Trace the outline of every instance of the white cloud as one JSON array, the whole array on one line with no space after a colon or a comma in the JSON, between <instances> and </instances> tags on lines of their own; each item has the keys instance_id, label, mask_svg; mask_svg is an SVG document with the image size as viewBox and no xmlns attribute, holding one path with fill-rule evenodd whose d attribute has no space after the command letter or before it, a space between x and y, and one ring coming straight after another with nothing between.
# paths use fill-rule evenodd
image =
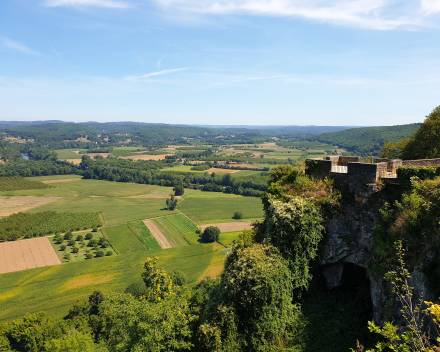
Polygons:
<instances>
[{"instance_id":1,"label":"white cloud","mask_svg":"<svg viewBox=\"0 0 440 352\"><path fill-rule=\"evenodd\" d=\"M432 14L439 12L440 12L440 0L420 0L422 9L425 13L429 15Z\"/></svg>"},{"instance_id":2,"label":"white cloud","mask_svg":"<svg viewBox=\"0 0 440 352\"><path fill-rule=\"evenodd\" d=\"M408 10L407 4L399 4L392 0L202 0L154 0L160 6L166 9L170 9L201 14L244 14L278 16L303 18L340 25L386 30L402 27L413 27L422 25L420 19ZM426 7L425 11L433 11L440 7L440 0L420 0Z\"/></svg>"},{"instance_id":3,"label":"white cloud","mask_svg":"<svg viewBox=\"0 0 440 352\"><path fill-rule=\"evenodd\" d=\"M186 70L186 68L180 68L178 69L171 69L155 72L149 73L144 75L136 76L129 76L125 77L125 80L137 81L142 80L146 80L151 77L168 74L181 71Z\"/></svg>"},{"instance_id":4,"label":"white cloud","mask_svg":"<svg viewBox=\"0 0 440 352\"><path fill-rule=\"evenodd\" d=\"M109 0L45 0L44 6L49 7L59 7L64 6L69 7L67 6L76 7L84 7L91 6L95 7L118 8L126 8L130 7L128 3L119 1Z\"/></svg>"},{"instance_id":5,"label":"white cloud","mask_svg":"<svg viewBox=\"0 0 440 352\"><path fill-rule=\"evenodd\" d=\"M38 52L31 49L17 42L11 40L7 38L0 38L1 42L4 47L10 49L29 55L40 55Z\"/></svg>"}]
</instances>

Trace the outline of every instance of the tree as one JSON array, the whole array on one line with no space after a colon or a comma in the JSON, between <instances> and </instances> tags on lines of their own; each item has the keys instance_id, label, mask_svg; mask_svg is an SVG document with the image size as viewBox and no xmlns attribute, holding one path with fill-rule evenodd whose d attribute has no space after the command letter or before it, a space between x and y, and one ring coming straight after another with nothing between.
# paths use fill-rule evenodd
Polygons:
<instances>
[{"instance_id":1,"label":"tree","mask_svg":"<svg viewBox=\"0 0 440 352\"><path fill-rule=\"evenodd\" d=\"M86 240L89 240L93 238L93 234L91 233L87 233L85 237Z\"/></svg>"},{"instance_id":2,"label":"tree","mask_svg":"<svg viewBox=\"0 0 440 352\"><path fill-rule=\"evenodd\" d=\"M206 228L202 234L201 237L202 242L209 243L211 243L219 240L219 236L221 232L219 228L218 227L210 226Z\"/></svg>"},{"instance_id":3,"label":"tree","mask_svg":"<svg viewBox=\"0 0 440 352\"><path fill-rule=\"evenodd\" d=\"M70 231L69 231L65 233L64 238L66 240L71 240L73 236L72 232Z\"/></svg>"},{"instance_id":4,"label":"tree","mask_svg":"<svg viewBox=\"0 0 440 352\"><path fill-rule=\"evenodd\" d=\"M177 198L176 200L173 194L171 197L171 198L166 200L166 203L168 210L174 210L176 208L177 204Z\"/></svg>"},{"instance_id":5,"label":"tree","mask_svg":"<svg viewBox=\"0 0 440 352\"><path fill-rule=\"evenodd\" d=\"M113 253L111 250L109 250L106 252L106 256L110 256L114 254Z\"/></svg>"},{"instance_id":6,"label":"tree","mask_svg":"<svg viewBox=\"0 0 440 352\"><path fill-rule=\"evenodd\" d=\"M93 254L91 253L86 253L85 255L86 259L93 259Z\"/></svg>"},{"instance_id":7,"label":"tree","mask_svg":"<svg viewBox=\"0 0 440 352\"><path fill-rule=\"evenodd\" d=\"M234 213L233 218L234 219L242 219L243 217L243 212L239 211L238 211Z\"/></svg>"},{"instance_id":8,"label":"tree","mask_svg":"<svg viewBox=\"0 0 440 352\"><path fill-rule=\"evenodd\" d=\"M74 253L78 253L79 252L79 248L75 246L76 247L72 247L72 252Z\"/></svg>"},{"instance_id":9,"label":"tree","mask_svg":"<svg viewBox=\"0 0 440 352\"><path fill-rule=\"evenodd\" d=\"M77 234L76 241L82 241L84 239L83 235L79 234L78 236Z\"/></svg>"},{"instance_id":10,"label":"tree","mask_svg":"<svg viewBox=\"0 0 440 352\"><path fill-rule=\"evenodd\" d=\"M180 196L184 194L184 189L183 185L176 185L173 189L175 197L176 196Z\"/></svg>"},{"instance_id":11,"label":"tree","mask_svg":"<svg viewBox=\"0 0 440 352\"><path fill-rule=\"evenodd\" d=\"M292 302L293 280L287 261L283 259L276 248L267 244L255 244L248 247L238 244L234 245L230 254L226 257L225 266L220 282L205 307L198 332L202 345L200 351L234 351L238 352L263 351L293 351L291 338L295 335L295 329L300 328L299 317L299 309Z\"/></svg>"},{"instance_id":12,"label":"tree","mask_svg":"<svg viewBox=\"0 0 440 352\"><path fill-rule=\"evenodd\" d=\"M96 257L103 257L105 253L104 252L104 251L100 249L101 250L97 250L96 253Z\"/></svg>"}]
</instances>

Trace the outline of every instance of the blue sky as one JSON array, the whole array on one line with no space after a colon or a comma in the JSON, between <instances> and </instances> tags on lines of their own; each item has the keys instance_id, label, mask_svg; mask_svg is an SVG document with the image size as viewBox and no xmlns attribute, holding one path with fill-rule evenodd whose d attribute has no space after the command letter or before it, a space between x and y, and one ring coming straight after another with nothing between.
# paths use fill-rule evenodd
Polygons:
<instances>
[{"instance_id":1,"label":"blue sky","mask_svg":"<svg viewBox=\"0 0 440 352\"><path fill-rule=\"evenodd\" d=\"M0 120L135 121L187 124L325 125L396 125L422 121L440 102L440 0L99 0L1 0L0 5Z\"/></svg>"}]
</instances>

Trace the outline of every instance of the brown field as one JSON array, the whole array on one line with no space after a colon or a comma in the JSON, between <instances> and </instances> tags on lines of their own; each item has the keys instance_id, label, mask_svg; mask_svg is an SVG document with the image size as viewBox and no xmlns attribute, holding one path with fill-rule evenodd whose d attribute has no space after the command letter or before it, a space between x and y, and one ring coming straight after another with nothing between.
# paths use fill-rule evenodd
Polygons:
<instances>
[{"instance_id":1,"label":"brown field","mask_svg":"<svg viewBox=\"0 0 440 352\"><path fill-rule=\"evenodd\" d=\"M206 228L210 226L218 227L219 228L221 232L230 232L246 230L251 230L252 228L251 223L247 222L231 222L229 223L221 223L207 224L201 225L201 229L202 231Z\"/></svg>"},{"instance_id":2,"label":"brown field","mask_svg":"<svg viewBox=\"0 0 440 352\"><path fill-rule=\"evenodd\" d=\"M89 153L85 155L91 156L89 157L93 159L94 159L94 157L99 155L103 157L103 158L107 158L109 154L110 153Z\"/></svg>"},{"instance_id":3,"label":"brown field","mask_svg":"<svg viewBox=\"0 0 440 352\"><path fill-rule=\"evenodd\" d=\"M77 165L81 163L82 159L62 159L66 161L74 164Z\"/></svg>"},{"instance_id":4,"label":"brown field","mask_svg":"<svg viewBox=\"0 0 440 352\"><path fill-rule=\"evenodd\" d=\"M70 179L64 179L52 180L40 181L43 183L55 183L64 182L77 181L82 179L79 178L74 178Z\"/></svg>"},{"instance_id":5,"label":"brown field","mask_svg":"<svg viewBox=\"0 0 440 352\"><path fill-rule=\"evenodd\" d=\"M148 228L153 236L156 240L162 249L171 248L173 247L161 231L157 226L152 220L145 220L144 223Z\"/></svg>"},{"instance_id":6,"label":"brown field","mask_svg":"<svg viewBox=\"0 0 440 352\"><path fill-rule=\"evenodd\" d=\"M62 264L58 258L47 237L31 239L11 242L0 243L0 274L34 268Z\"/></svg>"},{"instance_id":7,"label":"brown field","mask_svg":"<svg viewBox=\"0 0 440 352\"><path fill-rule=\"evenodd\" d=\"M143 160L153 160L155 161L160 160L164 160L165 158L165 156L173 155L175 154L165 154L161 155L144 155L134 156L120 157L123 159L133 159L134 161Z\"/></svg>"},{"instance_id":8,"label":"brown field","mask_svg":"<svg viewBox=\"0 0 440 352\"><path fill-rule=\"evenodd\" d=\"M27 196L17 196L10 198L4 197L0 197L0 217L8 216L14 213L30 210L31 209L48 203L59 198L57 197L51 197L45 196L41 197Z\"/></svg>"},{"instance_id":9,"label":"brown field","mask_svg":"<svg viewBox=\"0 0 440 352\"><path fill-rule=\"evenodd\" d=\"M205 171L209 173L209 174L216 173L230 173L228 174L236 173L242 170L225 169L216 168L212 168Z\"/></svg>"}]
</instances>

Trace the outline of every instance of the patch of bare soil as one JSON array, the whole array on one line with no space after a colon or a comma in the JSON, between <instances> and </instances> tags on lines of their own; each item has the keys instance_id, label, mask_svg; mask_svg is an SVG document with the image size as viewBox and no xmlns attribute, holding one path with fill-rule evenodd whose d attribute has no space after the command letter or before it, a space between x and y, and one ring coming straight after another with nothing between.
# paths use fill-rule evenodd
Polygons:
<instances>
[{"instance_id":1,"label":"patch of bare soil","mask_svg":"<svg viewBox=\"0 0 440 352\"><path fill-rule=\"evenodd\" d=\"M27 196L18 196L9 198L5 197L0 197L0 217L8 216L14 213L30 210L31 209L48 203L59 198L57 197L51 197L45 196L41 197Z\"/></svg>"},{"instance_id":2,"label":"patch of bare soil","mask_svg":"<svg viewBox=\"0 0 440 352\"><path fill-rule=\"evenodd\" d=\"M229 223L225 223L207 224L201 225L201 227L202 231L208 227L211 226L217 227L219 228L221 232L230 232L246 230L251 230L252 228L251 223L249 222L231 222Z\"/></svg>"},{"instance_id":3,"label":"patch of bare soil","mask_svg":"<svg viewBox=\"0 0 440 352\"><path fill-rule=\"evenodd\" d=\"M49 239L45 237L37 238L10 242L0 243L0 274L34 268L61 264L61 263L49 241Z\"/></svg>"},{"instance_id":4,"label":"patch of bare soil","mask_svg":"<svg viewBox=\"0 0 440 352\"><path fill-rule=\"evenodd\" d=\"M144 223L147 227L162 249L170 248L174 247L173 246L157 226L152 220L145 220Z\"/></svg>"},{"instance_id":5,"label":"patch of bare soil","mask_svg":"<svg viewBox=\"0 0 440 352\"><path fill-rule=\"evenodd\" d=\"M64 179L52 180L40 181L43 183L55 183L64 182L77 181L82 179L80 178L74 178L70 179Z\"/></svg>"},{"instance_id":6,"label":"patch of bare soil","mask_svg":"<svg viewBox=\"0 0 440 352\"><path fill-rule=\"evenodd\" d=\"M236 173L242 170L225 169L217 168L212 168L205 171L209 173L209 174L216 173L227 173L231 174Z\"/></svg>"},{"instance_id":7,"label":"patch of bare soil","mask_svg":"<svg viewBox=\"0 0 440 352\"><path fill-rule=\"evenodd\" d=\"M164 154L162 155L142 155L134 156L120 157L123 159L133 159L134 161L143 160L153 160L155 161L160 160L164 160L166 156L173 155L175 154Z\"/></svg>"}]
</instances>

